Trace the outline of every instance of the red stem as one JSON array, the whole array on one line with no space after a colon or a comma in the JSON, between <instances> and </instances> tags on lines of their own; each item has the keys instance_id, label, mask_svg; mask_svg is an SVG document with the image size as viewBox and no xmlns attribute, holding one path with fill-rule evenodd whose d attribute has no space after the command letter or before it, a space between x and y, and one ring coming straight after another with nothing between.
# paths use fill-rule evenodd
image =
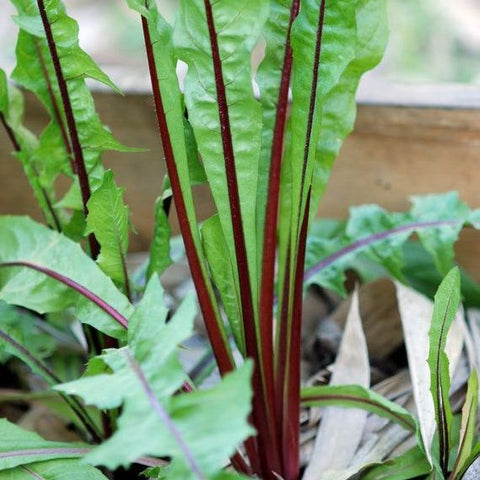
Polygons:
<instances>
[{"instance_id":1,"label":"red stem","mask_svg":"<svg viewBox=\"0 0 480 480\"><path fill-rule=\"evenodd\" d=\"M91 194L88 175L86 168L81 145L66 82L62 70L59 56L45 7L44 0L36 0L39 10L55 72L63 104L72 147L75 172L78 176L82 198L85 218L88 216L88 209L87 204ZM92 258L96 259L100 251L100 247L93 233L88 237Z\"/></svg>"},{"instance_id":2,"label":"red stem","mask_svg":"<svg viewBox=\"0 0 480 480\"><path fill-rule=\"evenodd\" d=\"M128 320L118 311L104 300L88 289L70 278L46 267L27 261L12 261L10 262L4 262L0 263L0 268L5 267L24 267L32 269L42 273L56 280L79 293L100 308L124 328L127 329L128 325Z\"/></svg>"},{"instance_id":3,"label":"red stem","mask_svg":"<svg viewBox=\"0 0 480 480\"><path fill-rule=\"evenodd\" d=\"M284 406L283 431L282 436L283 446L282 450L284 474L285 480L298 480L300 466L299 461L300 411L300 374L301 352L301 329L303 298L303 283L306 249L311 191L311 187L307 194L306 205L300 232L295 268L294 286L292 312L290 328L290 341L288 346L286 364L287 368L284 391L284 397L286 401Z\"/></svg>"},{"instance_id":4,"label":"red stem","mask_svg":"<svg viewBox=\"0 0 480 480\"><path fill-rule=\"evenodd\" d=\"M196 291L209 338L212 344L212 348L221 374L223 375L234 369L234 365L231 353L227 347L228 344L217 322L217 317L209 291L195 243L191 226L189 222L187 211L169 133L157 72L156 65L147 19L142 16L142 26L145 43L157 119L160 134L162 141L167 169L170 180L174 200L177 212L180 229L185 245L185 249Z\"/></svg>"},{"instance_id":5,"label":"red stem","mask_svg":"<svg viewBox=\"0 0 480 480\"><path fill-rule=\"evenodd\" d=\"M258 434L258 442L260 466L260 472L265 480L272 478L273 472L279 473L281 467L279 451L276 445L274 398L273 379L268 383L267 378L270 372L266 371L259 349L257 338L247 255L241 210L233 144L229 115L229 111L217 36L212 8L210 0L204 0L206 16L211 48L220 123L231 218L234 240L241 301L243 322L245 333L246 352L248 356L254 359L253 387L254 393L252 418Z\"/></svg>"},{"instance_id":6,"label":"red stem","mask_svg":"<svg viewBox=\"0 0 480 480\"><path fill-rule=\"evenodd\" d=\"M281 414L281 406L276 404L282 397L277 395L274 376L273 327L273 313L275 274L275 264L277 244L276 240L278 221L278 213L280 189L280 180L285 128L288 106L288 96L292 66L292 50L290 42L291 27L299 11L300 0L293 0L290 12L290 17L287 31L285 51L277 105L271 152L268 189L264 230L262 264L262 274L259 309L259 318L263 365L267 386L267 398L271 399L270 406L272 417L278 419ZM278 428L278 421L277 419L273 434L276 444L276 449L280 445L281 439Z\"/></svg>"}]
</instances>

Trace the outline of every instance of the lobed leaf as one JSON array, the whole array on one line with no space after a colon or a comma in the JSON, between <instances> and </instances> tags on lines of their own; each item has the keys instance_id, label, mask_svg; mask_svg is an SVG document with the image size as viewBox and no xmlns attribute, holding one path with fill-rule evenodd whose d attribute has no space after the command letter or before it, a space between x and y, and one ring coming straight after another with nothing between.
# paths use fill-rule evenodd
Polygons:
<instances>
[{"instance_id":1,"label":"lobed leaf","mask_svg":"<svg viewBox=\"0 0 480 480\"><path fill-rule=\"evenodd\" d=\"M43 313L60 311L70 307L76 307L78 318L114 338L124 338L126 329L117 322L106 312L100 309L97 305L67 286L43 273L27 268L7 265L16 262L24 262L50 269L82 286L88 286L90 291L105 302L124 318L128 318L134 309L126 298L117 289L112 282L82 250L79 245L60 234L25 217L5 216L0 218L0 277L0 299L12 304L19 305Z\"/></svg>"},{"instance_id":2,"label":"lobed leaf","mask_svg":"<svg viewBox=\"0 0 480 480\"><path fill-rule=\"evenodd\" d=\"M403 248L407 240L413 233L417 233L423 246L433 255L437 268L444 268L448 265L453 266L453 256L447 252L453 251L453 246L463 225L471 222L470 218L473 214L465 203L461 202L456 192L412 198L413 205L411 210L405 213L389 212L376 205L367 205L350 208L350 216L344 228L340 225L330 234L322 236L322 226L313 227L313 233L308 240L305 279L306 283L318 283L340 293L344 293L343 284L344 280L343 271L353 265L360 254L365 255L384 268L395 278L404 281L403 268L405 264ZM442 207L437 209L437 205L450 205L450 210Z\"/></svg>"},{"instance_id":3,"label":"lobed leaf","mask_svg":"<svg viewBox=\"0 0 480 480\"><path fill-rule=\"evenodd\" d=\"M22 471L19 467L30 468L34 471L66 471L75 479L82 479L91 478L96 480L105 478L100 471L77 460L70 460L81 458L91 449L84 444L46 441L35 433L26 431L4 419L0 419L0 479L17 478L26 478L21 476ZM76 477L75 471L79 471Z\"/></svg>"},{"instance_id":4,"label":"lobed leaf","mask_svg":"<svg viewBox=\"0 0 480 480\"><path fill-rule=\"evenodd\" d=\"M11 0L18 12L14 19L20 29L16 50L17 64L12 74L12 79L18 84L34 93L40 100L50 115L50 123L40 136L38 145L31 151L21 153L28 156L22 160L33 166L39 173L42 187L49 191L53 189L55 180L62 173L75 179L72 161L72 146L66 123L64 108L37 3L35 0ZM127 151L131 150L115 140L111 133L101 122L95 110L93 98L85 82L89 78L103 83L113 89L118 90L108 77L78 45L78 24L66 14L64 6L60 0L45 2L46 14L49 21L56 46L63 75L66 81L84 161L93 189L101 182L103 171L99 163L101 154L107 150ZM75 180L69 193L71 208L83 210L78 185Z\"/></svg>"},{"instance_id":5,"label":"lobed leaf","mask_svg":"<svg viewBox=\"0 0 480 480\"><path fill-rule=\"evenodd\" d=\"M167 310L159 303L163 291L156 277L151 277L144 297L130 320L128 346L122 349L106 351L102 357L113 373L90 376L56 387L64 392L81 396L88 404L94 404L102 409L123 408L118 423L118 430L107 440L85 457L91 463L104 465L110 468L130 464L134 459L146 454L172 458L172 467L167 471L168 478L203 478L213 476L222 466L224 461L233 453L236 446L252 432L247 422L251 392L248 384L251 373L250 364L225 377L220 384L211 390L172 395L179 389L186 378L177 357L177 345L191 334L195 309L190 298L179 308L173 317L166 323Z\"/></svg>"}]
</instances>

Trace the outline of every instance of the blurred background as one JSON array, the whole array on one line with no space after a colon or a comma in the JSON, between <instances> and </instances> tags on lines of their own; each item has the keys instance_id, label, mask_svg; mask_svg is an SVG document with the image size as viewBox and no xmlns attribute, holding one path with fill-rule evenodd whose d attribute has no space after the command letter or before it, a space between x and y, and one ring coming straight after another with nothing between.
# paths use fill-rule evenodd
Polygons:
<instances>
[{"instance_id":1,"label":"blurred background","mask_svg":"<svg viewBox=\"0 0 480 480\"><path fill-rule=\"evenodd\" d=\"M377 78L401 83L480 83L480 0L389 0L389 11L391 34L387 53L383 62L373 75ZM64 0L70 15L79 21L81 45L112 77L122 87L136 81L143 83L145 64L140 26L136 15L129 11L124 0ZM10 17L15 11L8 0L0 0L0 66L9 70L14 66L15 29ZM161 4L166 16L173 21L177 0L162 0ZM123 75L129 75L129 81L124 81Z\"/></svg>"}]
</instances>

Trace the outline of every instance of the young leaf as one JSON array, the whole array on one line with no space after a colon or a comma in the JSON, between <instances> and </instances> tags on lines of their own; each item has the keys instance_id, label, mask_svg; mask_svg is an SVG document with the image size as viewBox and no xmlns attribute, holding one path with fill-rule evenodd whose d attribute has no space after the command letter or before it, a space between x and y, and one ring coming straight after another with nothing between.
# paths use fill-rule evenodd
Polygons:
<instances>
[{"instance_id":1,"label":"young leaf","mask_svg":"<svg viewBox=\"0 0 480 480\"><path fill-rule=\"evenodd\" d=\"M449 397L450 383L449 361L446 352L447 336L458 310L460 301L460 275L457 267L450 271L441 284L436 294L432 319L429 335L430 348L427 362L430 370L430 386L434 407L437 428L441 469L445 476L448 470L448 462L450 451L452 414Z\"/></svg>"},{"instance_id":2,"label":"young leaf","mask_svg":"<svg viewBox=\"0 0 480 480\"><path fill-rule=\"evenodd\" d=\"M80 246L58 233L25 217L6 216L0 218L0 298L8 303L24 306L40 313L53 312L75 306L80 320L91 325L114 338L123 338L125 334L126 320L133 310L132 306L94 262L81 250ZM67 283L74 283L74 289L44 273L46 269L64 278Z\"/></svg>"},{"instance_id":3,"label":"young leaf","mask_svg":"<svg viewBox=\"0 0 480 480\"><path fill-rule=\"evenodd\" d=\"M130 289L126 263L126 257L128 248L129 220L129 210L123 201L123 190L115 185L112 170L105 171L102 184L94 191L87 204L89 212L87 217L86 234L94 233L100 245L100 254L97 258L97 262L104 272L114 280L124 285L128 293Z\"/></svg>"},{"instance_id":4,"label":"young leaf","mask_svg":"<svg viewBox=\"0 0 480 480\"><path fill-rule=\"evenodd\" d=\"M171 396L181 387L185 377L177 357L177 345L191 334L195 310L191 299L184 303L169 322L165 324L167 311L159 305L163 292L156 277L152 277L148 285L143 299L130 321L128 347L105 352L103 358L112 370L112 374L94 375L57 387L62 391L81 396L88 404L94 404L103 409L122 407L122 413L118 422L118 430L106 441L87 456L87 461L113 468L122 465L128 465L136 458L145 454L172 457L172 469L168 472L169 478L198 479L208 477L218 471L240 442L253 432L246 422L251 394L248 384L251 372L250 364L227 376L218 386L211 390ZM183 476L175 476L180 470Z\"/></svg>"},{"instance_id":5,"label":"young leaf","mask_svg":"<svg viewBox=\"0 0 480 480\"><path fill-rule=\"evenodd\" d=\"M477 371L474 369L470 375L468 382L467 392L465 402L462 408L462 417L459 446L455 463L451 476L452 479L461 478L458 473L463 470L467 463L472 451L475 438L475 428L477 419L478 399L478 378Z\"/></svg>"},{"instance_id":6,"label":"young leaf","mask_svg":"<svg viewBox=\"0 0 480 480\"><path fill-rule=\"evenodd\" d=\"M430 380L431 372L426 360L429 355L429 330L431 326L433 307L431 300L400 284L396 283L398 305L404 334L410 374L412 379L413 392L420 425L421 437L421 444L430 463L434 463L432 456L432 443L435 430L435 412L430 389ZM463 345L463 333L459 323L455 322L452 327L447 343L447 351L450 362L450 373L452 373L458 361Z\"/></svg>"}]
</instances>

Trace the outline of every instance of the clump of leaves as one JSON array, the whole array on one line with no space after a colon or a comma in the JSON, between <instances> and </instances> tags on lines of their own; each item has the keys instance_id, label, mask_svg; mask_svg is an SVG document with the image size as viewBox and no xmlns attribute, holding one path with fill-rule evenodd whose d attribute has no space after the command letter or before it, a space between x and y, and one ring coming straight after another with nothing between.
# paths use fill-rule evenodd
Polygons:
<instances>
[{"instance_id":1,"label":"clump of leaves","mask_svg":"<svg viewBox=\"0 0 480 480\"><path fill-rule=\"evenodd\" d=\"M291 480L299 478L299 414L302 394L300 388L300 334L304 286L311 280L339 289L345 264L357 250L372 257L398 278L402 278L401 246L414 230L444 275L453 261L451 246L464 224L478 225L478 212L472 212L453 195L416 199L409 215L390 214L372 206L353 212L345 232L338 232L339 238L307 241L308 230L342 141L352 129L355 115L355 92L362 74L379 63L387 40L385 0L330 1L326 0L182 1L173 27L161 16L153 0L127 0L128 5L140 14L155 107L168 175L155 209L155 231L144 287L135 288L126 266L130 215L111 171L105 171L99 159L105 150L127 151L100 122L85 80L89 78L116 88L78 45L78 28L59 0L12 0L18 11L17 65L11 79L40 98L51 122L37 138L22 125L22 95L0 72L0 116L50 228L21 217L0 218L0 299L40 313L72 312L83 324L88 346L89 365L82 378L66 383L20 339L2 330L1 340L65 399L85 441L100 446L51 444L2 422L2 437L15 439L0 451L0 467L8 475L48 475L57 468L70 478L103 478L101 470L78 466L80 456L93 465L102 465L109 475L134 463L154 467L145 474L155 478L239 478L240 474ZM168 322L158 277L169 264L169 205L173 198L200 308L222 381L213 389L197 391L179 366L176 348L191 334L194 305L188 299ZM362 387L324 389L320 401L362 407L395 420L414 431L417 423L408 412ZM192 186L207 181L215 203L217 213L200 225L196 217ZM261 37L266 41L265 55L254 73L250 57ZM175 67L180 59L188 65L184 93L180 89ZM56 186L60 175L71 179L70 189L59 199ZM102 420L92 416L86 404L97 406ZM254 76L260 94L256 97L251 83ZM238 474L223 468L230 462ZM446 202L439 212L437 201Z\"/></svg>"}]
</instances>

